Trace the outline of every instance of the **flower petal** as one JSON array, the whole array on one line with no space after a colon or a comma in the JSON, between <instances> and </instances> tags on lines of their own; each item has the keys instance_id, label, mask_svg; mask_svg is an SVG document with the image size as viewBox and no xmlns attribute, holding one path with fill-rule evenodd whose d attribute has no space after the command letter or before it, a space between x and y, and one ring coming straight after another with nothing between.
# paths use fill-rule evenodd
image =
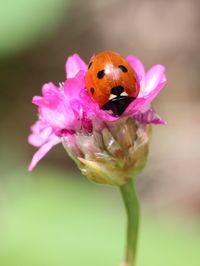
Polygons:
<instances>
[{"instance_id":1,"label":"flower petal","mask_svg":"<svg viewBox=\"0 0 200 266\"><path fill-rule=\"evenodd\" d=\"M166 123L166 121L162 119L162 118L158 116L153 108L149 108L148 110L144 112L139 111L133 115L135 116L134 117L139 123L144 124L156 124L165 125Z\"/></svg>"},{"instance_id":2,"label":"flower petal","mask_svg":"<svg viewBox=\"0 0 200 266\"><path fill-rule=\"evenodd\" d=\"M143 97L139 97L128 106L125 112L127 114L134 113L136 111L145 109L146 106L149 105L161 90L165 86L166 82L165 80L165 82L161 83L152 91L147 95Z\"/></svg>"},{"instance_id":3,"label":"flower petal","mask_svg":"<svg viewBox=\"0 0 200 266\"><path fill-rule=\"evenodd\" d=\"M75 89L75 85L80 87L79 83L84 85L84 80L79 81L75 77L73 83L74 84L73 88L76 92L74 98L66 94L63 89L58 88L52 83L48 83L42 86L43 97L37 96L33 98L33 103L39 106L38 111L40 116L43 121L55 130L58 129L70 129L77 128L77 125L81 123L77 120L79 119L78 113L75 114L71 104L71 101L78 96L80 88Z\"/></svg>"},{"instance_id":4,"label":"flower petal","mask_svg":"<svg viewBox=\"0 0 200 266\"><path fill-rule=\"evenodd\" d=\"M85 71L87 70L87 66L83 60L82 60L78 54L73 54L72 56L68 57L65 67L66 73L67 78L71 78L75 77L77 73L81 70Z\"/></svg>"},{"instance_id":5,"label":"flower petal","mask_svg":"<svg viewBox=\"0 0 200 266\"><path fill-rule=\"evenodd\" d=\"M53 137L54 137L52 130L53 129L49 126L50 125L44 122L44 121L39 119L39 120L35 122L36 123L31 126L31 133L28 138L28 142L32 145L36 147L39 147L48 141Z\"/></svg>"},{"instance_id":6,"label":"flower petal","mask_svg":"<svg viewBox=\"0 0 200 266\"><path fill-rule=\"evenodd\" d=\"M153 100L161 90L165 87L166 83L166 81L163 82L159 84L158 85L155 89L154 87L154 91L153 89L147 96L143 98L143 102L142 105L145 106L152 102Z\"/></svg>"},{"instance_id":7,"label":"flower petal","mask_svg":"<svg viewBox=\"0 0 200 266\"><path fill-rule=\"evenodd\" d=\"M55 136L54 138L39 148L39 149L34 155L30 164L28 168L29 171L32 171L33 169L42 158L49 152L51 148L61 142L61 139Z\"/></svg>"},{"instance_id":8,"label":"flower petal","mask_svg":"<svg viewBox=\"0 0 200 266\"><path fill-rule=\"evenodd\" d=\"M128 62L135 71L138 77L141 88L142 87L146 86L145 85L145 71L144 67L142 63L138 58L131 55L130 55L126 58Z\"/></svg>"},{"instance_id":9,"label":"flower petal","mask_svg":"<svg viewBox=\"0 0 200 266\"><path fill-rule=\"evenodd\" d=\"M159 65L159 64L154 66L147 72L146 77L146 85L142 93L141 97L143 97L149 94L155 89L161 85L159 84L165 83L166 81L165 71L165 67L163 65Z\"/></svg>"},{"instance_id":10,"label":"flower petal","mask_svg":"<svg viewBox=\"0 0 200 266\"><path fill-rule=\"evenodd\" d=\"M70 78L65 81L64 84L64 91L66 96L68 97L69 101L73 99L74 98L78 98L81 91L82 90L85 88L85 84L84 79L85 75L84 71L79 71L74 78Z\"/></svg>"},{"instance_id":11,"label":"flower petal","mask_svg":"<svg viewBox=\"0 0 200 266\"><path fill-rule=\"evenodd\" d=\"M45 129L39 133L38 134L33 132L33 133L28 136L28 142L32 145L36 147L39 147L46 142L52 132L52 128L49 127Z\"/></svg>"},{"instance_id":12,"label":"flower petal","mask_svg":"<svg viewBox=\"0 0 200 266\"><path fill-rule=\"evenodd\" d=\"M151 102L157 95L160 91L162 89L163 89L166 83L165 68L163 65L155 65L147 72L146 79L146 85L141 91L137 99L131 103L128 107L126 111L127 114L134 113L134 111L142 110L151 103Z\"/></svg>"},{"instance_id":13,"label":"flower petal","mask_svg":"<svg viewBox=\"0 0 200 266\"><path fill-rule=\"evenodd\" d=\"M32 99L32 103L38 106L41 104L43 97L39 96L34 96Z\"/></svg>"}]
</instances>

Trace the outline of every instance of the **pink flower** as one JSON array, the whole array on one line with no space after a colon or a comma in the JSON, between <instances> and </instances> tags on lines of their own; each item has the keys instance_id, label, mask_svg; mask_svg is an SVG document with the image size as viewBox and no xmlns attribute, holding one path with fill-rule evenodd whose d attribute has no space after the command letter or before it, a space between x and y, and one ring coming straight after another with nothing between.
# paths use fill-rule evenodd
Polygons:
<instances>
[{"instance_id":1,"label":"pink flower","mask_svg":"<svg viewBox=\"0 0 200 266\"><path fill-rule=\"evenodd\" d=\"M71 97L70 93L67 94L61 86L61 88L57 87L52 83L50 83L43 85L42 90L42 92L43 96L37 96L33 97L33 103L38 106L38 112L39 114L46 123L49 126L53 129L57 131L60 129L76 129L79 125L77 121L79 114L74 112L72 108L71 107L71 101L73 101L73 97ZM70 83L68 87L71 88L74 84L77 89L78 87L76 82L76 78L71 81L72 80L67 80L66 83Z\"/></svg>"},{"instance_id":2,"label":"pink flower","mask_svg":"<svg viewBox=\"0 0 200 266\"><path fill-rule=\"evenodd\" d=\"M142 110L144 108L150 104L151 102L164 87L166 83L165 68L163 65L155 65L147 71L146 75L145 72L143 64L137 58L132 56L127 56L127 60L136 72L140 80L140 92L136 100L129 105L127 109L127 113L133 111L133 110L138 111Z\"/></svg>"},{"instance_id":3,"label":"pink flower","mask_svg":"<svg viewBox=\"0 0 200 266\"><path fill-rule=\"evenodd\" d=\"M39 147L38 151L35 153L29 166L29 171L30 171L35 167L39 160L41 160L48 152L53 146L61 142L61 139L55 135L51 126L50 126L43 120L38 120L31 128L32 133L29 135L28 140L29 143L36 147Z\"/></svg>"},{"instance_id":4,"label":"pink flower","mask_svg":"<svg viewBox=\"0 0 200 266\"><path fill-rule=\"evenodd\" d=\"M140 88L140 92L137 98L131 103L120 117L116 117L110 112L102 110L97 103L92 100L86 92L84 78L87 70L87 66L83 60L76 53L68 58L66 65L66 74L67 78L60 88L51 83L44 84L42 88L42 96L33 96L33 103L38 106L39 119L31 128L32 132L27 141L34 146L39 147L39 149L34 155L28 170L33 169L40 159L42 159L53 146L61 142L69 136L77 133L92 134L94 125L102 125L105 123L110 123L127 116L132 117L141 124L165 124L165 121L160 118L150 106L151 101L152 101L166 84L165 68L161 65L155 65L145 73L144 67L140 60L133 56L128 56L127 60L136 72Z\"/></svg>"}]
</instances>

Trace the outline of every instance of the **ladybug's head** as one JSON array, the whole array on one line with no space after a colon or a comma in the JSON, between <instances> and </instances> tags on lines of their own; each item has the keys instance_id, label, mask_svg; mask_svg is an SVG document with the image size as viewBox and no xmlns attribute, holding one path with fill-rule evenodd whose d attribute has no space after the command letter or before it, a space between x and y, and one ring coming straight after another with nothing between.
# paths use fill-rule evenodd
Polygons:
<instances>
[{"instance_id":1,"label":"ladybug's head","mask_svg":"<svg viewBox=\"0 0 200 266\"><path fill-rule=\"evenodd\" d=\"M111 110L114 115L120 115L124 112L127 107L137 96L139 92L139 89L137 85L135 72L126 60L118 54L113 52L102 52L92 58L88 66L88 70L85 77L86 87L88 94L99 104L102 109L107 110Z\"/></svg>"}]
</instances>

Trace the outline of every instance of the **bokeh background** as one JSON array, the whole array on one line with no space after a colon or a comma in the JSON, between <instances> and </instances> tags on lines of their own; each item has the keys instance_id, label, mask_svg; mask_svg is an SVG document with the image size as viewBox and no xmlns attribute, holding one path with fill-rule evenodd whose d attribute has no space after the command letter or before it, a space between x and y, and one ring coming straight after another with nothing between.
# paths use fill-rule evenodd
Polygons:
<instances>
[{"instance_id":1,"label":"bokeh background","mask_svg":"<svg viewBox=\"0 0 200 266\"><path fill-rule=\"evenodd\" d=\"M48 81L59 82L65 79L64 66L67 57L77 51L87 63L92 54L105 50L117 51L123 55L135 54L143 61L147 69L155 63L163 63L167 69L168 84L154 102L154 106L159 114L168 121L168 125L154 127L149 159L146 168L137 178L137 188L142 204L142 211L138 260L138 266L200 266L200 96L199 83L200 55L199 51L200 33L200 2L195 0L175 0L171 1L157 0L109 0L103 1L85 0L22 0L8 1L0 0L0 142L0 266L50 266L83 265L110 266L119 265L123 258L125 239L125 229L126 219L119 192L116 188L95 185L88 182L78 171L61 146L54 148L31 174L26 169L35 150L26 143L30 126L36 119L36 109L31 103L32 96L40 93L41 85Z\"/></svg>"}]
</instances>

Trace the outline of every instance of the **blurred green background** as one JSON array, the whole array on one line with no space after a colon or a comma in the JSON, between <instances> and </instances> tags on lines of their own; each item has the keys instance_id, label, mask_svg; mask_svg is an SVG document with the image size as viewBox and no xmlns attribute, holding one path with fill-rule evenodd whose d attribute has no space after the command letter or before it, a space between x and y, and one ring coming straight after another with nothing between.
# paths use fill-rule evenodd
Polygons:
<instances>
[{"instance_id":1,"label":"blurred green background","mask_svg":"<svg viewBox=\"0 0 200 266\"><path fill-rule=\"evenodd\" d=\"M48 81L59 82L65 79L64 66L67 57L77 51L87 62L92 54L105 50L114 50L124 55L135 54L142 60L147 68L156 63L166 64L167 69L168 83L167 87L154 102L154 106L159 114L169 122L167 126L154 127L149 159L146 167L137 180L137 187L142 206L142 212L138 259L138 266L200 266L200 153L200 104L199 77L200 60L199 50L200 2L193 0L158 1L154 0L109 0L105 1L57 0L24 0L6 1L0 0L0 115L1 123L0 138L1 142L0 157L0 266L100 265L111 266L119 265L123 258L125 242L125 229L126 219L119 192L116 188L94 185L81 176L74 164L68 157L61 145L53 149L31 174L26 169L35 150L26 143L30 126L36 119L36 109L31 103L32 96L40 93L41 85Z\"/></svg>"}]
</instances>

